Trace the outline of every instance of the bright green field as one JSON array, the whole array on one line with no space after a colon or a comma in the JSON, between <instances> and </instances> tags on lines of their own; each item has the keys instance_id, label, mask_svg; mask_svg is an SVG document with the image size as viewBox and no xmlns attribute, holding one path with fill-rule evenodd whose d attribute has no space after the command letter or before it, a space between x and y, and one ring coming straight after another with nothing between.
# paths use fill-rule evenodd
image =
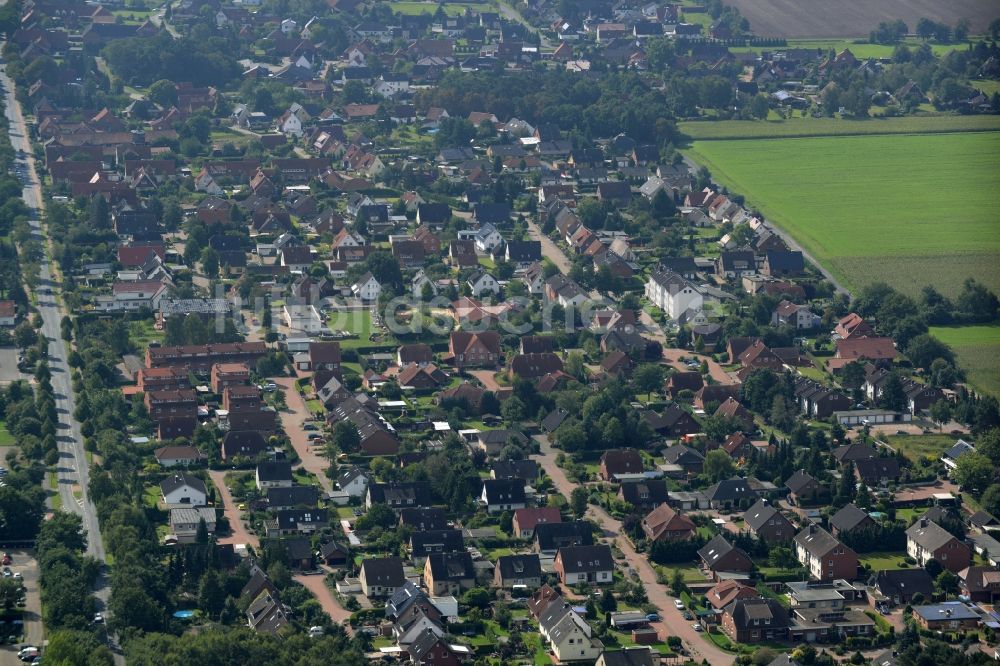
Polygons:
<instances>
[{"instance_id":1,"label":"bright green field","mask_svg":"<svg viewBox=\"0 0 1000 666\"><path fill-rule=\"evenodd\" d=\"M858 59L877 58L891 58L895 49L895 45L888 45L864 43L857 43L853 40L847 39L789 39L787 47L733 47L729 50L734 52L743 51L780 50L793 48L831 50L838 53L848 48ZM934 44L930 47L936 55L944 55L954 50L967 48L966 44ZM903 42L912 49L918 48L923 43L918 39L912 39Z\"/></svg>"},{"instance_id":2,"label":"bright green field","mask_svg":"<svg viewBox=\"0 0 1000 666\"><path fill-rule=\"evenodd\" d=\"M688 154L709 168L717 181L746 196L747 204L761 210L766 216L790 232L820 262L853 290L873 281L883 280L912 295L925 285L933 284L945 294L956 295L965 277L974 276L1000 292L1000 273L995 269L1000 258L1000 230L995 213L1000 180L1000 131L945 134L847 136L754 140L695 141Z\"/></svg>"},{"instance_id":3,"label":"bright green field","mask_svg":"<svg viewBox=\"0 0 1000 666\"><path fill-rule=\"evenodd\" d=\"M859 120L828 118L795 117L781 121L692 121L679 123L680 131L694 140L729 139L797 138L806 137L899 134L921 134L984 131L1000 131L1000 117L991 115L971 116L942 115L938 116L913 116Z\"/></svg>"},{"instance_id":4,"label":"bright green field","mask_svg":"<svg viewBox=\"0 0 1000 666\"><path fill-rule=\"evenodd\" d=\"M431 14L436 13L439 5L435 2L397 1L395 2L390 2L389 6L392 12L406 15ZM445 13L450 16L458 16L463 14L467 8L474 11L489 11L494 8L490 3L470 3L448 2L443 5Z\"/></svg>"},{"instance_id":5,"label":"bright green field","mask_svg":"<svg viewBox=\"0 0 1000 666\"><path fill-rule=\"evenodd\" d=\"M950 346L956 354L959 365L966 371L969 382L978 389L1000 397L1000 326L984 326L946 327L932 327L930 333Z\"/></svg>"}]
</instances>

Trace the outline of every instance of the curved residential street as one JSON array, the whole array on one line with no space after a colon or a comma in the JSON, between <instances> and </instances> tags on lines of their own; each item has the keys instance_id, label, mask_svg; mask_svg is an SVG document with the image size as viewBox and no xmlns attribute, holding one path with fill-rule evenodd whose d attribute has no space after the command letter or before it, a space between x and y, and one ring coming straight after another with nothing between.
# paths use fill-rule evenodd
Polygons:
<instances>
[{"instance_id":1,"label":"curved residential street","mask_svg":"<svg viewBox=\"0 0 1000 666\"><path fill-rule=\"evenodd\" d=\"M627 563L637 574L651 604L656 606L662 620L651 624L657 631L661 640L665 640L669 636L679 636L695 661L707 660L712 666L729 666L736 657L720 649L692 627L692 623L685 620L674 605L673 600L666 587L658 582L656 572L645 555L636 552L629 540L622 537L622 523L613 518L602 508L592 505L588 507L588 516L600 525L604 536L620 549ZM568 499L572 491L578 484L569 480L563 469L556 464L557 451L553 448L546 435L537 435L533 437L539 445L541 453L535 457L558 491Z\"/></svg>"}]
</instances>

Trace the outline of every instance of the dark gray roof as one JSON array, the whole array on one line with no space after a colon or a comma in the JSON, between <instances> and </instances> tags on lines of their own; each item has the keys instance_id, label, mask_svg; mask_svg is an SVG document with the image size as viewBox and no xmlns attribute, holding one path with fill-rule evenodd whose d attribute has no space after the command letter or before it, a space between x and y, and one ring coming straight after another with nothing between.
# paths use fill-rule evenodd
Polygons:
<instances>
[{"instance_id":1,"label":"dark gray roof","mask_svg":"<svg viewBox=\"0 0 1000 666\"><path fill-rule=\"evenodd\" d=\"M817 525L809 525L801 531L795 536L794 541L815 557L821 557L825 555L837 546L842 545L839 541L823 528Z\"/></svg>"},{"instance_id":2,"label":"dark gray roof","mask_svg":"<svg viewBox=\"0 0 1000 666\"><path fill-rule=\"evenodd\" d=\"M919 519L906 530L907 537L911 540L923 547L927 551L934 552L951 540L956 538L952 534L936 523L925 519Z\"/></svg>"},{"instance_id":3,"label":"dark gray roof","mask_svg":"<svg viewBox=\"0 0 1000 666\"><path fill-rule=\"evenodd\" d=\"M206 495L206 484L199 478L184 472L178 472L164 479L160 484L161 491L165 495L170 493L177 489L186 485Z\"/></svg>"},{"instance_id":4,"label":"dark gray roof","mask_svg":"<svg viewBox=\"0 0 1000 666\"><path fill-rule=\"evenodd\" d=\"M427 555L431 574L436 582L448 580L458 580L475 578L475 570L471 556L467 551L452 553L434 553Z\"/></svg>"},{"instance_id":5,"label":"dark gray roof","mask_svg":"<svg viewBox=\"0 0 1000 666\"><path fill-rule=\"evenodd\" d=\"M362 560L361 569L365 574L366 580L370 583L375 583L381 586L396 587L403 585L405 578L403 568L403 561L398 557L385 557L387 558L369 559Z\"/></svg>"},{"instance_id":6,"label":"dark gray roof","mask_svg":"<svg viewBox=\"0 0 1000 666\"><path fill-rule=\"evenodd\" d=\"M269 488L266 494L269 506L274 507L293 507L298 506L311 507L316 505L318 498L318 492L314 486L294 485L290 487L274 488Z\"/></svg>"},{"instance_id":7,"label":"dark gray roof","mask_svg":"<svg viewBox=\"0 0 1000 666\"><path fill-rule=\"evenodd\" d=\"M786 627L789 623L788 614L784 607L775 599L740 599L727 606L726 610L732 617L737 628L742 629L753 626L754 621L769 620L771 628Z\"/></svg>"},{"instance_id":8,"label":"dark gray roof","mask_svg":"<svg viewBox=\"0 0 1000 666\"><path fill-rule=\"evenodd\" d=\"M684 462L689 464L704 461L704 456L698 451L687 446L678 444L665 449L663 453L666 462L677 464Z\"/></svg>"},{"instance_id":9,"label":"dark gray roof","mask_svg":"<svg viewBox=\"0 0 1000 666\"><path fill-rule=\"evenodd\" d=\"M261 481L278 481L289 480L293 479L290 462L262 462L257 465L256 473Z\"/></svg>"},{"instance_id":10,"label":"dark gray roof","mask_svg":"<svg viewBox=\"0 0 1000 666\"><path fill-rule=\"evenodd\" d=\"M756 531L767 524L768 520L772 519L777 515L784 517L777 508L764 499L759 500L744 513L744 519L747 525Z\"/></svg>"},{"instance_id":11,"label":"dark gray roof","mask_svg":"<svg viewBox=\"0 0 1000 666\"><path fill-rule=\"evenodd\" d=\"M811 483L816 482L816 479L808 473L803 470L798 470L785 482L785 486L793 493L798 493L808 486Z\"/></svg>"},{"instance_id":12,"label":"dark gray roof","mask_svg":"<svg viewBox=\"0 0 1000 666\"><path fill-rule=\"evenodd\" d=\"M520 479L487 479L483 481L483 486L488 504L504 504L525 503L524 481Z\"/></svg>"},{"instance_id":13,"label":"dark gray roof","mask_svg":"<svg viewBox=\"0 0 1000 666\"><path fill-rule=\"evenodd\" d=\"M710 565L711 565L736 548L730 543L720 534L714 537L698 551L699 557Z\"/></svg>"},{"instance_id":14,"label":"dark gray roof","mask_svg":"<svg viewBox=\"0 0 1000 666\"><path fill-rule=\"evenodd\" d=\"M456 552L463 551L465 547L461 530L453 529L437 530L414 531L411 536L410 543L414 557L423 556L432 552Z\"/></svg>"},{"instance_id":15,"label":"dark gray roof","mask_svg":"<svg viewBox=\"0 0 1000 666\"><path fill-rule=\"evenodd\" d=\"M520 460L518 461L497 461L493 463L491 468L494 476L498 479L519 479L525 481L533 482L537 479L539 468L537 463L533 460Z\"/></svg>"},{"instance_id":16,"label":"dark gray roof","mask_svg":"<svg viewBox=\"0 0 1000 666\"><path fill-rule=\"evenodd\" d=\"M758 499L758 495L750 486L747 480L742 478L734 477L734 478L718 482L706 490L705 494L712 501L727 501L736 502L746 499Z\"/></svg>"},{"instance_id":17,"label":"dark gray roof","mask_svg":"<svg viewBox=\"0 0 1000 666\"><path fill-rule=\"evenodd\" d=\"M538 543L539 549L544 551L557 549L569 545L588 545L593 543L593 531L590 523L583 521L571 521L573 522L549 523L538 523L535 528L535 537Z\"/></svg>"},{"instance_id":18,"label":"dark gray roof","mask_svg":"<svg viewBox=\"0 0 1000 666\"><path fill-rule=\"evenodd\" d=\"M567 573L577 573L607 571L614 569L614 561L610 547L606 545L585 545L560 548L557 557L562 560L563 570Z\"/></svg>"},{"instance_id":19,"label":"dark gray roof","mask_svg":"<svg viewBox=\"0 0 1000 666\"><path fill-rule=\"evenodd\" d=\"M605 666L653 666L654 662L651 650L647 647L631 647L627 648L614 650L606 650L602 653L601 657Z\"/></svg>"},{"instance_id":20,"label":"dark gray roof","mask_svg":"<svg viewBox=\"0 0 1000 666\"><path fill-rule=\"evenodd\" d=\"M830 518L829 522L832 528L836 528L839 532L850 531L856 527L867 518L871 517L864 511L852 503L843 507Z\"/></svg>"},{"instance_id":21,"label":"dark gray roof","mask_svg":"<svg viewBox=\"0 0 1000 666\"><path fill-rule=\"evenodd\" d=\"M414 602L427 598L427 595L408 579L403 585L397 588L387 601L385 608L387 617L394 619L398 617Z\"/></svg>"},{"instance_id":22,"label":"dark gray roof","mask_svg":"<svg viewBox=\"0 0 1000 666\"><path fill-rule=\"evenodd\" d=\"M530 554L500 556L495 564L503 579L516 578L521 578L521 579L541 577L541 567L538 554Z\"/></svg>"},{"instance_id":23,"label":"dark gray roof","mask_svg":"<svg viewBox=\"0 0 1000 666\"><path fill-rule=\"evenodd\" d=\"M899 570L880 570L873 577L874 586L885 596L904 595L911 596L919 592L929 599L935 588L933 578L922 568Z\"/></svg>"}]
</instances>

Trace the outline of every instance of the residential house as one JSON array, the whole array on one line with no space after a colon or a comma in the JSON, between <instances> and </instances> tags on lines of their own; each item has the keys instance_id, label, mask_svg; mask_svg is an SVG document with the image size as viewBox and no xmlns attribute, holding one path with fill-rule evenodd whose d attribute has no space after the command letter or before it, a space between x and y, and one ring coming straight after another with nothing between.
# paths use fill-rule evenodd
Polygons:
<instances>
[{"instance_id":1,"label":"residential house","mask_svg":"<svg viewBox=\"0 0 1000 666\"><path fill-rule=\"evenodd\" d=\"M641 454L635 449L608 450L600 457L600 477L606 481L616 481L621 476L641 476L645 470Z\"/></svg>"},{"instance_id":2,"label":"residential house","mask_svg":"<svg viewBox=\"0 0 1000 666\"><path fill-rule=\"evenodd\" d=\"M446 553L465 552L464 538L461 530L451 528L439 530L428 530L412 531L410 538L410 547L411 557L415 563L434 553Z\"/></svg>"},{"instance_id":3,"label":"residential house","mask_svg":"<svg viewBox=\"0 0 1000 666\"><path fill-rule=\"evenodd\" d=\"M580 584L609 584L613 581L614 563L610 547L606 545L582 545L562 547L558 549L555 560L555 570L562 584L569 586Z\"/></svg>"},{"instance_id":4,"label":"residential house","mask_svg":"<svg viewBox=\"0 0 1000 666\"><path fill-rule=\"evenodd\" d=\"M789 499L800 506L824 504L829 500L829 490L824 484L804 470L797 470L784 484L789 490Z\"/></svg>"},{"instance_id":5,"label":"residential house","mask_svg":"<svg viewBox=\"0 0 1000 666\"><path fill-rule=\"evenodd\" d=\"M523 481L518 479L485 479L479 501L486 507L488 513L500 513L525 508L526 502L524 489L525 485Z\"/></svg>"},{"instance_id":6,"label":"residential house","mask_svg":"<svg viewBox=\"0 0 1000 666\"><path fill-rule=\"evenodd\" d=\"M938 632L953 632L972 631L978 629L982 621L981 615L960 600L937 604L913 607L913 615L919 625L925 630Z\"/></svg>"},{"instance_id":7,"label":"residential house","mask_svg":"<svg viewBox=\"0 0 1000 666\"><path fill-rule=\"evenodd\" d=\"M500 556L495 563L493 585L502 589L533 590L541 586L542 571L538 554L531 553Z\"/></svg>"},{"instance_id":8,"label":"residential house","mask_svg":"<svg viewBox=\"0 0 1000 666\"><path fill-rule=\"evenodd\" d=\"M787 639L790 623L787 610L775 599L759 598L761 599L738 599L725 608L720 624L723 631L735 643L757 643Z\"/></svg>"},{"instance_id":9,"label":"residential house","mask_svg":"<svg viewBox=\"0 0 1000 666\"><path fill-rule=\"evenodd\" d=\"M685 445L677 444L664 450L663 455L667 464L676 465L681 468L686 475L692 476L700 474L703 468L704 462L704 456L700 452Z\"/></svg>"},{"instance_id":10,"label":"residential house","mask_svg":"<svg viewBox=\"0 0 1000 666\"><path fill-rule=\"evenodd\" d=\"M430 553L427 557L423 573L426 586L432 596L458 595L474 586L476 581L476 575L471 556L467 551L448 553Z\"/></svg>"},{"instance_id":11,"label":"residential house","mask_svg":"<svg viewBox=\"0 0 1000 666\"><path fill-rule=\"evenodd\" d=\"M371 599L391 597L396 590L404 584L405 580L403 568L403 561L398 557L387 557L385 558L369 558L362 561L359 576L363 593Z\"/></svg>"},{"instance_id":12,"label":"residential house","mask_svg":"<svg viewBox=\"0 0 1000 666\"><path fill-rule=\"evenodd\" d=\"M692 538L697 532L697 527L689 518L664 502L643 518L641 525L643 531L650 541L676 541Z\"/></svg>"},{"instance_id":13,"label":"residential house","mask_svg":"<svg viewBox=\"0 0 1000 666\"><path fill-rule=\"evenodd\" d=\"M619 487L618 498L640 511L649 511L668 500L668 492L666 481L662 479L645 479L641 480L624 480Z\"/></svg>"},{"instance_id":14,"label":"residential house","mask_svg":"<svg viewBox=\"0 0 1000 666\"><path fill-rule=\"evenodd\" d=\"M789 542L795 537L795 527L776 506L765 499L761 499L748 509L744 514L744 520L750 534L761 540L772 544Z\"/></svg>"},{"instance_id":15,"label":"residential house","mask_svg":"<svg viewBox=\"0 0 1000 666\"><path fill-rule=\"evenodd\" d=\"M857 478L872 488L884 487L899 480L901 469L899 459L894 457L875 457L855 462L855 471Z\"/></svg>"},{"instance_id":16,"label":"residential house","mask_svg":"<svg viewBox=\"0 0 1000 666\"><path fill-rule=\"evenodd\" d=\"M286 462L275 462L270 461L258 463L255 472L255 483L258 490L263 490L268 488L291 487L294 482L290 463Z\"/></svg>"},{"instance_id":17,"label":"residential house","mask_svg":"<svg viewBox=\"0 0 1000 666\"><path fill-rule=\"evenodd\" d=\"M382 287L376 278L369 272L361 276L356 282L351 285L351 291L354 296L365 302L373 302L378 300Z\"/></svg>"},{"instance_id":18,"label":"residential house","mask_svg":"<svg viewBox=\"0 0 1000 666\"><path fill-rule=\"evenodd\" d=\"M661 309L672 319L676 320L689 310L696 310L702 307L704 302L703 295L696 286L678 274L667 270L653 270L645 287L645 295L653 304Z\"/></svg>"},{"instance_id":19,"label":"residential house","mask_svg":"<svg viewBox=\"0 0 1000 666\"><path fill-rule=\"evenodd\" d=\"M455 366L460 370L469 367L494 367L499 363L501 356L500 336L494 331L485 331L477 333L472 333L461 331L455 331L450 334L449 347L449 354L454 360Z\"/></svg>"},{"instance_id":20,"label":"residential house","mask_svg":"<svg viewBox=\"0 0 1000 666\"><path fill-rule=\"evenodd\" d=\"M781 300L772 312L771 322L772 326L789 326L799 330L811 330L821 325L821 317L813 313L810 309L808 305L798 305L786 300Z\"/></svg>"},{"instance_id":21,"label":"residential house","mask_svg":"<svg viewBox=\"0 0 1000 666\"><path fill-rule=\"evenodd\" d=\"M515 537L523 539L530 539L534 535L536 526L540 524L555 523L562 523L561 513L557 507L538 507L536 508L521 508L514 511L512 532Z\"/></svg>"},{"instance_id":22,"label":"residential house","mask_svg":"<svg viewBox=\"0 0 1000 666\"><path fill-rule=\"evenodd\" d=\"M552 555L562 548L572 546L589 545L593 544L593 529L590 523L585 521L574 521L570 522L540 522L535 525L534 536L535 550L541 554Z\"/></svg>"},{"instance_id":23,"label":"residential house","mask_svg":"<svg viewBox=\"0 0 1000 666\"><path fill-rule=\"evenodd\" d=\"M958 573L970 565L971 559L971 551L967 545L936 523L925 518L920 518L906 530L907 542L907 554L916 560L920 566L925 567L929 560L934 559L946 569L954 573Z\"/></svg>"},{"instance_id":24,"label":"residential house","mask_svg":"<svg viewBox=\"0 0 1000 666\"><path fill-rule=\"evenodd\" d=\"M809 572L812 579L823 581L830 581L838 579L852 580L856 578L859 561L856 553L820 526L811 523L794 537L797 559Z\"/></svg>"},{"instance_id":25,"label":"residential house","mask_svg":"<svg viewBox=\"0 0 1000 666\"><path fill-rule=\"evenodd\" d=\"M877 525L869 514L852 503L848 503L829 518L829 524L833 535L838 537L855 530L861 530L874 528Z\"/></svg>"},{"instance_id":26,"label":"residential house","mask_svg":"<svg viewBox=\"0 0 1000 666\"><path fill-rule=\"evenodd\" d=\"M160 466L165 467L184 467L199 464L206 460L206 456L193 446L185 445L179 446L168 446L157 448L154 452L154 456Z\"/></svg>"},{"instance_id":27,"label":"residential house","mask_svg":"<svg viewBox=\"0 0 1000 666\"><path fill-rule=\"evenodd\" d=\"M500 286L498 281L489 273L483 270L477 270L472 273L467 280L467 284L474 298L480 298L485 294L490 294L496 297L500 292Z\"/></svg>"},{"instance_id":28,"label":"residential house","mask_svg":"<svg viewBox=\"0 0 1000 666\"><path fill-rule=\"evenodd\" d=\"M735 477L730 479L720 481L708 488L704 493L711 508L729 510L735 507L744 506L748 507L760 499L757 493L744 478Z\"/></svg>"},{"instance_id":29,"label":"residential house","mask_svg":"<svg viewBox=\"0 0 1000 666\"><path fill-rule=\"evenodd\" d=\"M370 478L369 474L363 469L357 466L354 466L349 469L338 476L338 488L352 497L363 497L367 494L367 490Z\"/></svg>"},{"instance_id":30,"label":"residential house","mask_svg":"<svg viewBox=\"0 0 1000 666\"><path fill-rule=\"evenodd\" d=\"M740 599L754 599L761 598L760 594L756 589L745 582L733 579L727 579L719 582L708 591L705 595L708 602L717 613L733 602Z\"/></svg>"},{"instance_id":31,"label":"residential house","mask_svg":"<svg viewBox=\"0 0 1000 666\"><path fill-rule=\"evenodd\" d=\"M753 560L742 550L734 546L720 534L714 537L698 551L698 555L701 560L703 569L712 574L716 578L723 573L731 574L736 573L746 574L752 571L754 567Z\"/></svg>"},{"instance_id":32,"label":"residential house","mask_svg":"<svg viewBox=\"0 0 1000 666\"><path fill-rule=\"evenodd\" d=\"M204 522L209 535L214 534L216 529L216 509L211 507L199 507L195 508L171 508L169 522L170 532L176 539L178 543L186 544L195 542L200 523Z\"/></svg>"},{"instance_id":33,"label":"residential house","mask_svg":"<svg viewBox=\"0 0 1000 666\"><path fill-rule=\"evenodd\" d=\"M915 595L920 594L923 599L931 599L935 591L934 579L922 568L915 569L889 570L881 570L873 575L868 584L877 594L876 599L885 599L896 605L906 605L911 603Z\"/></svg>"},{"instance_id":34,"label":"residential house","mask_svg":"<svg viewBox=\"0 0 1000 666\"><path fill-rule=\"evenodd\" d=\"M179 472L168 477L160 482L161 497L165 506L169 508L199 507L207 505L207 494L205 482L201 479L183 472Z\"/></svg>"}]
</instances>

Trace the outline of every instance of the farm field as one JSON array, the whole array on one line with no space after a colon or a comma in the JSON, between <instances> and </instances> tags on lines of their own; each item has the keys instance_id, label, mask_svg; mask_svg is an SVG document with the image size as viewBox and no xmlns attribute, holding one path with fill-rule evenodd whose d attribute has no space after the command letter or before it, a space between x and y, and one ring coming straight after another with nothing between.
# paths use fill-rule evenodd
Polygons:
<instances>
[{"instance_id":1,"label":"farm field","mask_svg":"<svg viewBox=\"0 0 1000 666\"><path fill-rule=\"evenodd\" d=\"M456 2L446 2L439 4L435 2L403 1L397 1L388 3L392 12L406 15L435 14L439 6L443 6L445 13L450 16L456 16L464 14L467 9L474 11L488 11L493 8L493 4L486 2L472 2L468 3Z\"/></svg>"},{"instance_id":2,"label":"farm field","mask_svg":"<svg viewBox=\"0 0 1000 666\"><path fill-rule=\"evenodd\" d=\"M959 366L966 370L968 382L978 389L996 396L1000 396L1000 326L983 326L945 327L932 327L930 333L950 346L955 352Z\"/></svg>"},{"instance_id":3,"label":"farm field","mask_svg":"<svg viewBox=\"0 0 1000 666\"><path fill-rule=\"evenodd\" d=\"M995 15L995 4L981 0L951 0L947 3L936 0L882 0L875 2L867 0L732 0L731 4L737 7L750 24L755 34L768 37L803 37L864 37L881 22L902 19L912 31L920 18L925 17L954 26L960 18L968 18L972 34L982 34Z\"/></svg>"},{"instance_id":4,"label":"farm field","mask_svg":"<svg viewBox=\"0 0 1000 666\"><path fill-rule=\"evenodd\" d=\"M858 59L877 58L891 58L895 49L895 45L871 43L861 39L788 39L786 48L817 49L827 52L831 50L838 53L848 48ZM936 55L943 55L955 49L965 49L967 44L944 44L932 43L931 48ZM763 48L755 45L744 47L730 47L732 52L744 52L749 51L760 52ZM914 50L924 42L918 39L908 39L902 43ZM763 50L782 50L777 48L770 47Z\"/></svg>"},{"instance_id":5,"label":"farm field","mask_svg":"<svg viewBox=\"0 0 1000 666\"><path fill-rule=\"evenodd\" d=\"M768 218L788 231L820 262L852 290L875 281L885 281L911 296L929 283L950 296L956 295L966 277L975 276L995 291L1000 291L1000 274L994 269L1000 256L1000 228L991 215L1000 181L1000 131L945 134L921 134L792 138L777 140L728 140L694 141L687 154L709 168L716 181L746 197L747 205L760 209Z\"/></svg>"},{"instance_id":6,"label":"farm field","mask_svg":"<svg viewBox=\"0 0 1000 666\"><path fill-rule=\"evenodd\" d=\"M794 117L786 120L766 121L691 121L678 123L679 130L693 140L789 138L831 136L858 136L892 134L922 134L993 131L1000 131L1000 117L989 115L976 116L916 116L860 120L862 121L833 118Z\"/></svg>"}]
</instances>

